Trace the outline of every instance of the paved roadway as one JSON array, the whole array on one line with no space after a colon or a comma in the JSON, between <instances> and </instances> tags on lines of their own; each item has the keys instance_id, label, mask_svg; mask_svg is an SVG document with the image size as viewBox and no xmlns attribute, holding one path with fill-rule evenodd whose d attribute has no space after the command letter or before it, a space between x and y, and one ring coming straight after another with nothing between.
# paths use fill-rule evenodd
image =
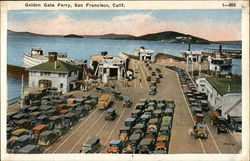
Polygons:
<instances>
[{"instance_id":1,"label":"paved roadway","mask_svg":"<svg viewBox=\"0 0 250 161\"><path fill-rule=\"evenodd\" d=\"M133 104L131 108L123 108L122 101L115 101L114 103L118 116L114 121L105 121L105 111L101 111L97 109L93 109L88 116L83 118L69 131L50 147L45 151L48 153L78 153L86 139L93 135L100 137L102 147L100 149L102 153L106 152L109 142L114 139L118 139L119 129L130 115L139 99L144 98L151 98L148 94L149 89L149 85L146 78L150 71L147 70L144 63L132 60L129 68L135 69L139 69L139 73L135 73L135 79L129 82L129 87L123 87L122 82L116 82L116 88L121 91L122 95L129 95ZM152 97L157 98L171 99L175 101L176 106L174 115L173 126L171 134L172 134L169 149L169 153L236 153L240 147L229 134L225 134L217 135L214 127L209 127L211 132L207 140L203 140L195 139L188 134L188 129L193 127L193 122L183 95L179 83L176 73L172 71L163 68L163 64L153 64L154 68L157 66L161 67L162 72L164 77L158 87L158 94ZM101 94L92 90L87 92L82 92L78 91L74 92L75 96L79 97L90 94L95 95Z\"/></svg>"}]
</instances>

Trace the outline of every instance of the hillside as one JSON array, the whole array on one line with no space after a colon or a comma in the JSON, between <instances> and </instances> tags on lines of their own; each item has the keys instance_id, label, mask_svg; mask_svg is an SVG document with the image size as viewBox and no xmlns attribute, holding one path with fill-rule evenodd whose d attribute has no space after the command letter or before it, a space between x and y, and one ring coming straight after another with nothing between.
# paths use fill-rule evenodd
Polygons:
<instances>
[{"instance_id":1,"label":"hillside","mask_svg":"<svg viewBox=\"0 0 250 161\"><path fill-rule=\"evenodd\" d=\"M63 37L68 38L83 38L83 36L72 34L68 34L70 35L66 35Z\"/></svg>"},{"instance_id":2,"label":"hillside","mask_svg":"<svg viewBox=\"0 0 250 161\"><path fill-rule=\"evenodd\" d=\"M110 34L103 35L97 36L103 39L123 39L132 38L135 36L123 34L112 34L114 33Z\"/></svg>"},{"instance_id":3,"label":"hillside","mask_svg":"<svg viewBox=\"0 0 250 161\"><path fill-rule=\"evenodd\" d=\"M209 44L210 42L210 41L197 37L190 35L176 32L172 31L165 31L167 32L163 32L150 34L142 35L144 36L134 37L129 38L127 39L136 40L145 40L158 41L162 42L179 43L194 43Z\"/></svg>"}]
</instances>

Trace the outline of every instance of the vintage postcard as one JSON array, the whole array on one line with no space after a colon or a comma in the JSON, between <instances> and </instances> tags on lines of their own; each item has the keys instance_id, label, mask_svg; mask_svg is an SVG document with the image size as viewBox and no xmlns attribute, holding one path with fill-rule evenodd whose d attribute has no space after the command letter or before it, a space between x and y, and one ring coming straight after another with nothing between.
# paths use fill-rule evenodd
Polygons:
<instances>
[{"instance_id":1,"label":"vintage postcard","mask_svg":"<svg viewBox=\"0 0 250 161\"><path fill-rule=\"evenodd\" d=\"M6 1L1 3L1 160L33 160L123 160L222 160L245 161L249 160L249 1L104 1Z\"/></svg>"}]
</instances>

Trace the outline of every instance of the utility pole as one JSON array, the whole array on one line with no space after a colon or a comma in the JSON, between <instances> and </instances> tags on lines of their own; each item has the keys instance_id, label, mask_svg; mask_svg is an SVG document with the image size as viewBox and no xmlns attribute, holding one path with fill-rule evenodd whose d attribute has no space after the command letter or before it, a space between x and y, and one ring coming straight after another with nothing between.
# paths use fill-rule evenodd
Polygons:
<instances>
[{"instance_id":1,"label":"utility pole","mask_svg":"<svg viewBox=\"0 0 250 161\"><path fill-rule=\"evenodd\" d=\"M192 72L191 70L192 73L192 80L193 78L193 58L192 61L192 67L191 65L192 69L191 68Z\"/></svg>"},{"instance_id":2,"label":"utility pole","mask_svg":"<svg viewBox=\"0 0 250 161\"><path fill-rule=\"evenodd\" d=\"M23 75L22 73L22 77L21 88L20 99L21 103L20 101L21 109L23 106L23 92L24 94L23 89L24 88L23 81Z\"/></svg>"}]
</instances>

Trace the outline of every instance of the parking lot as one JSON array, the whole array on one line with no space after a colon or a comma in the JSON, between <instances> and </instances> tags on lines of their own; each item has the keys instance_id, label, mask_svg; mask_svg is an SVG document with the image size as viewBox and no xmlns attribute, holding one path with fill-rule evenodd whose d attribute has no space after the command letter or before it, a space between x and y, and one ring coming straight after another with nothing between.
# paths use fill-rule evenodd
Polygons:
<instances>
[{"instance_id":1,"label":"parking lot","mask_svg":"<svg viewBox=\"0 0 250 161\"><path fill-rule=\"evenodd\" d=\"M100 152L106 153L110 140L118 139L119 129L123 125L126 118L130 117L131 113L134 109L136 103L142 98L152 98L174 100L175 104L175 111L173 119L173 125L171 133L171 138L169 148L169 153L238 153L242 146L234 139L233 134L223 134L217 135L215 127L211 127L211 125L207 123L209 130L209 135L207 140L196 139L188 134L188 130L193 127L194 124L184 96L181 89L178 78L175 72L164 68L166 63L151 64L152 68L160 67L163 77L157 88L157 94L153 96L149 95L149 84L146 79L150 72L142 62L132 60L129 67L134 70L138 68L138 73L135 73L135 79L129 82L129 87L124 87L122 82L113 81L115 84L117 89L121 92L123 96L129 96L133 104L131 108L123 108L123 102L115 100L113 105L115 108L118 115L114 121L105 121L105 111L99 110L95 108L85 117L84 117L54 144L45 151L47 153L79 153L80 150L83 144L89 137L94 135L100 138L101 146ZM79 98L85 95L101 95L93 89L87 92L77 91L72 92L75 96ZM207 114L205 114L206 122L209 122Z\"/></svg>"}]
</instances>

